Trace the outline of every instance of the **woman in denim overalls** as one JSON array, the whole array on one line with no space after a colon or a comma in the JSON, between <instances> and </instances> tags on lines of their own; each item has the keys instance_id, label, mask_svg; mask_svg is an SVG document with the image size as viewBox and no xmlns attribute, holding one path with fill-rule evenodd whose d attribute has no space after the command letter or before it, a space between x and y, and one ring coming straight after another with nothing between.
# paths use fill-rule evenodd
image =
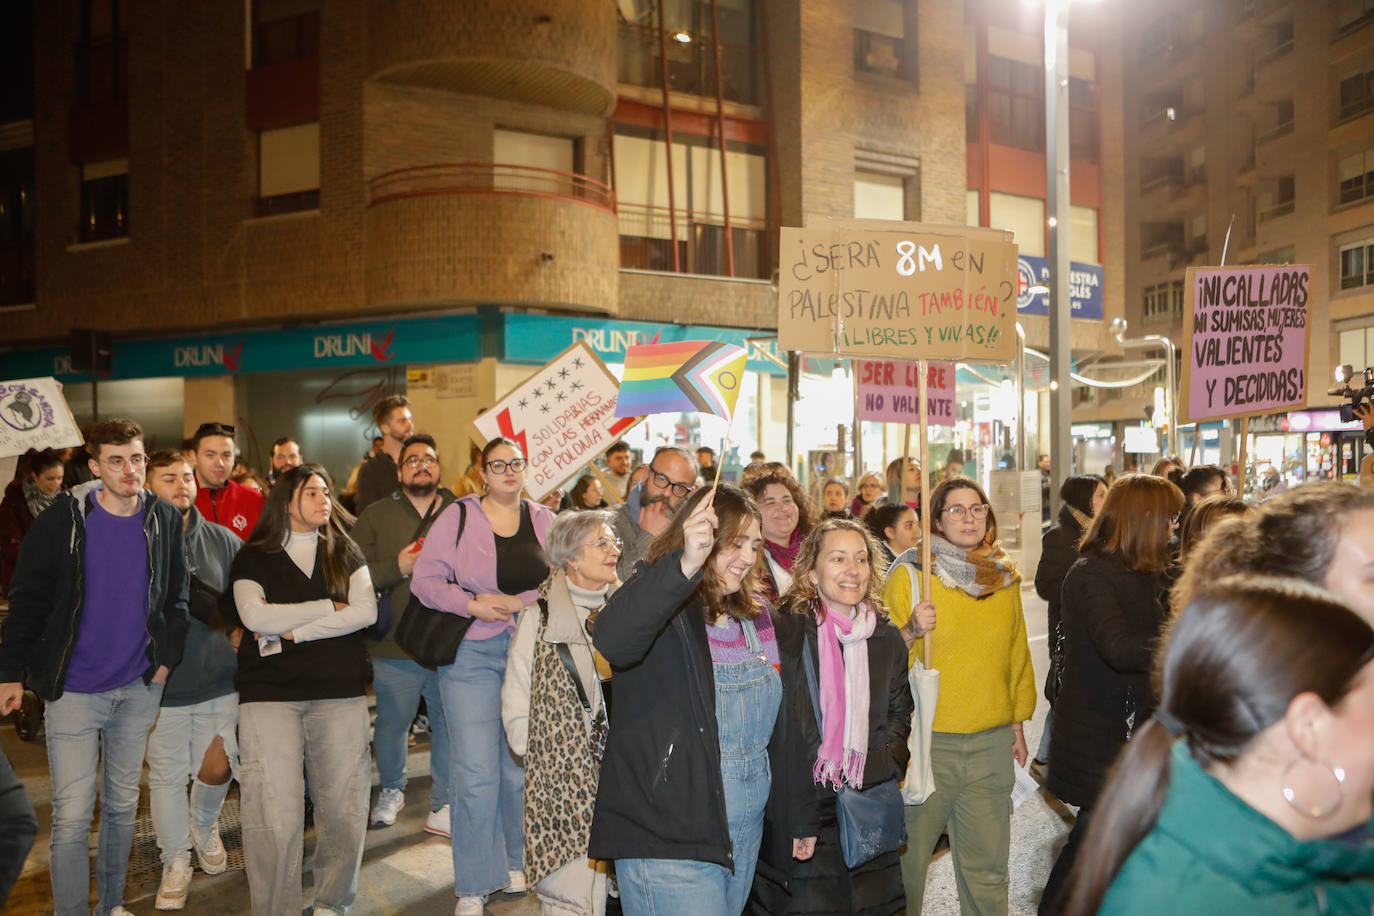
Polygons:
<instances>
[{"instance_id":1,"label":"woman in denim overalls","mask_svg":"<svg viewBox=\"0 0 1374 916\"><path fill-rule=\"evenodd\" d=\"M591 834L590 857L615 860L624 912L734 916L744 910L761 846L806 852L810 845L795 839L791 828L815 821L803 744L777 671L777 653L770 610L757 598L760 516L749 496L729 486L694 494L594 623L594 643L616 670L616 695ZM764 808L769 808L771 833L764 837Z\"/></svg>"}]
</instances>

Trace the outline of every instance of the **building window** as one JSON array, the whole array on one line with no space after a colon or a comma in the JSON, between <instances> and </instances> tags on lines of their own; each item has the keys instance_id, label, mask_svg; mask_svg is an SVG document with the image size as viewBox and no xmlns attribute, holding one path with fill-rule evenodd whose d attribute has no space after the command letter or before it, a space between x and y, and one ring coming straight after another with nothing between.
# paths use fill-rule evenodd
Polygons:
<instances>
[{"instance_id":1,"label":"building window","mask_svg":"<svg viewBox=\"0 0 1374 916\"><path fill-rule=\"evenodd\" d=\"M1293 176L1287 176L1277 180L1274 189L1260 192L1255 196L1255 213L1256 223L1263 223L1293 213L1295 208L1295 180Z\"/></svg>"},{"instance_id":2,"label":"building window","mask_svg":"<svg viewBox=\"0 0 1374 916\"><path fill-rule=\"evenodd\" d=\"M981 226L980 205L980 191L977 189L968 189L966 192L966 225L971 226Z\"/></svg>"},{"instance_id":3,"label":"building window","mask_svg":"<svg viewBox=\"0 0 1374 916\"><path fill-rule=\"evenodd\" d=\"M1096 88L1092 81L1070 76L1069 83L1070 115L1070 155L1072 160L1086 162L1097 162L1099 145Z\"/></svg>"},{"instance_id":4,"label":"building window","mask_svg":"<svg viewBox=\"0 0 1374 916\"><path fill-rule=\"evenodd\" d=\"M1099 263L1098 240L1098 211L1094 208L1075 205L1071 205L1070 210L1071 217L1070 236L1070 260L1094 264Z\"/></svg>"},{"instance_id":5,"label":"building window","mask_svg":"<svg viewBox=\"0 0 1374 916\"><path fill-rule=\"evenodd\" d=\"M721 178L721 155L714 139L675 131L672 147L675 196L669 198L667 150L662 131L618 123L614 140L615 181L622 267L658 271L728 275L729 261L725 245L726 225ZM768 205L767 153L764 147L733 141L726 144L729 202L729 234L735 277L767 278L774 268L766 242ZM674 235L677 243L676 265L673 246Z\"/></svg>"},{"instance_id":6,"label":"building window","mask_svg":"<svg viewBox=\"0 0 1374 916\"><path fill-rule=\"evenodd\" d=\"M1357 371L1374 364L1374 327L1363 327L1339 331L1338 364L1349 364Z\"/></svg>"},{"instance_id":7,"label":"building window","mask_svg":"<svg viewBox=\"0 0 1374 916\"><path fill-rule=\"evenodd\" d=\"M854 217L860 219L907 220L907 180L900 176L866 171L856 170L854 181Z\"/></svg>"},{"instance_id":8,"label":"building window","mask_svg":"<svg viewBox=\"0 0 1374 916\"><path fill-rule=\"evenodd\" d=\"M991 54L988 59L987 98L990 142L1036 152L1043 152L1045 140L1045 113L1043 69L1031 64Z\"/></svg>"},{"instance_id":9,"label":"building window","mask_svg":"<svg viewBox=\"0 0 1374 916\"><path fill-rule=\"evenodd\" d=\"M35 222L33 157L30 149L0 154L0 306L35 302L34 244Z\"/></svg>"},{"instance_id":10,"label":"building window","mask_svg":"<svg viewBox=\"0 0 1374 916\"><path fill-rule=\"evenodd\" d=\"M1284 265L1294 263L1296 256L1295 246L1290 245L1259 253L1257 262L1264 264Z\"/></svg>"},{"instance_id":11,"label":"building window","mask_svg":"<svg viewBox=\"0 0 1374 916\"><path fill-rule=\"evenodd\" d=\"M1340 266L1340 288L1343 290L1362 287L1374 284L1374 238L1366 238L1358 241L1341 245L1339 250Z\"/></svg>"},{"instance_id":12,"label":"building window","mask_svg":"<svg viewBox=\"0 0 1374 916\"><path fill-rule=\"evenodd\" d=\"M319 208L320 170L319 141L319 121L306 124L259 132L259 190L255 215L267 216Z\"/></svg>"},{"instance_id":13,"label":"building window","mask_svg":"<svg viewBox=\"0 0 1374 916\"><path fill-rule=\"evenodd\" d=\"M77 104L84 107L100 105L127 98L127 9L123 0L85 0L81 11L80 38L76 50L76 78Z\"/></svg>"},{"instance_id":14,"label":"building window","mask_svg":"<svg viewBox=\"0 0 1374 916\"><path fill-rule=\"evenodd\" d=\"M1162 17L1147 25L1140 34L1139 41L1139 51L1141 63L1147 63L1167 53L1172 44L1173 38L1173 28L1169 17Z\"/></svg>"},{"instance_id":15,"label":"building window","mask_svg":"<svg viewBox=\"0 0 1374 916\"><path fill-rule=\"evenodd\" d=\"M1339 85L1339 107L1338 120L1345 120L1356 117L1374 108L1374 70L1369 70L1354 75L1342 80Z\"/></svg>"},{"instance_id":16,"label":"building window","mask_svg":"<svg viewBox=\"0 0 1374 916\"><path fill-rule=\"evenodd\" d=\"M304 4L295 0L250 0L252 8L251 50L250 69L319 56L319 13L317 9L301 9Z\"/></svg>"},{"instance_id":17,"label":"building window","mask_svg":"<svg viewBox=\"0 0 1374 916\"><path fill-rule=\"evenodd\" d=\"M81 217L78 233L79 241L86 242L128 237L128 159L119 159L82 165L81 206Z\"/></svg>"},{"instance_id":18,"label":"building window","mask_svg":"<svg viewBox=\"0 0 1374 916\"><path fill-rule=\"evenodd\" d=\"M915 76L915 59L909 59L908 48L914 47L914 42L908 42L905 37L905 4L899 0L854 0L854 64L856 71L878 73L909 79Z\"/></svg>"},{"instance_id":19,"label":"building window","mask_svg":"<svg viewBox=\"0 0 1374 916\"><path fill-rule=\"evenodd\" d=\"M1374 148L1341 159L1339 165L1339 203L1344 204L1361 200L1374 195Z\"/></svg>"},{"instance_id":20,"label":"building window","mask_svg":"<svg viewBox=\"0 0 1374 916\"><path fill-rule=\"evenodd\" d=\"M1021 254L1039 257L1045 257L1046 236L1045 203L1042 199L1009 194L994 191L989 194L989 222L991 227L1012 230Z\"/></svg>"},{"instance_id":21,"label":"building window","mask_svg":"<svg viewBox=\"0 0 1374 916\"><path fill-rule=\"evenodd\" d=\"M1150 323L1181 319L1183 315L1184 285L1180 279L1147 287L1143 291L1143 321Z\"/></svg>"},{"instance_id":22,"label":"building window","mask_svg":"<svg viewBox=\"0 0 1374 916\"><path fill-rule=\"evenodd\" d=\"M1283 56L1292 51L1294 44L1294 28L1292 19L1274 25L1270 31L1267 44L1262 46L1264 50L1258 50L1256 61L1256 65L1262 65Z\"/></svg>"},{"instance_id":23,"label":"building window","mask_svg":"<svg viewBox=\"0 0 1374 916\"><path fill-rule=\"evenodd\" d=\"M714 97L716 93L716 48L718 43L720 57L721 93L725 100L750 105L759 104L758 81L755 67L757 60L753 0L735 0L717 5L716 18L719 23L719 43L713 38L712 0L662 0L658 5L659 13L634 21L619 19L618 64L618 81L635 85L661 89L663 82L663 50L666 46L669 90L701 96Z\"/></svg>"}]
</instances>

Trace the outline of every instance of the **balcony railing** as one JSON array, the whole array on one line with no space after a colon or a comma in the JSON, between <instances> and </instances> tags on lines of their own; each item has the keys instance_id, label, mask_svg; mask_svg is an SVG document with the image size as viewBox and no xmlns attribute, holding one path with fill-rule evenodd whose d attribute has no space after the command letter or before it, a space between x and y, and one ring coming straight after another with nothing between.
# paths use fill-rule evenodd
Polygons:
<instances>
[{"instance_id":1,"label":"balcony railing","mask_svg":"<svg viewBox=\"0 0 1374 916\"><path fill-rule=\"evenodd\" d=\"M1261 66L1278 59L1291 52L1294 46L1294 39L1290 38L1285 41L1277 45L1258 56L1255 62L1256 66Z\"/></svg>"},{"instance_id":2,"label":"balcony railing","mask_svg":"<svg viewBox=\"0 0 1374 916\"><path fill-rule=\"evenodd\" d=\"M673 239L673 221L668 208L622 203L618 207L621 267L674 273ZM723 215L679 211L676 219L678 254L676 272L720 276L729 276L729 264L725 247L726 234ZM730 239L734 257L734 277L765 280L772 272L771 254L765 248L767 221L759 219L741 219L731 216Z\"/></svg>"},{"instance_id":3,"label":"balcony railing","mask_svg":"<svg viewBox=\"0 0 1374 916\"><path fill-rule=\"evenodd\" d=\"M1268 142L1293 132L1294 128L1294 120L1289 120L1273 127L1257 135L1255 142L1257 147Z\"/></svg>"},{"instance_id":4,"label":"balcony railing","mask_svg":"<svg viewBox=\"0 0 1374 916\"><path fill-rule=\"evenodd\" d=\"M1256 220L1261 223L1294 213L1295 208L1295 200L1286 200L1256 211Z\"/></svg>"},{"instance_id":5,"label":"balcony railing","mask_svg":"<svg viewBox=\"0 0 1374 916\"><path fill-rule=\"evenodd\" d=\"M573 173L521 165L470 162L403 168L379 175L370 182L370 205L412 197L470 194L503 194L571 201L615 214L616 206L614 192L606 185L593 179Z\"/></svg>"}]
</instances>

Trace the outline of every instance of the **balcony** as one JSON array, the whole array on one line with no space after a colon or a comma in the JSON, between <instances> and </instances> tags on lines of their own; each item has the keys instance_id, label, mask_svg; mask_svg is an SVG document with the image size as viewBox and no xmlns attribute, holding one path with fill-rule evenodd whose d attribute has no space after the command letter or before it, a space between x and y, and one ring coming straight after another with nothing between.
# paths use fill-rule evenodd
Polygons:
<instances>
[{"instance_id":1,"label":"balcony","mask_svg":"<svg viewBox=\"0 0 1374 916\"><path fill-rule=\"evenodd\" d=\"M370 180L366 222L368 304L503 302L547 304L605 312L616 310L617 236L614 193L606 185L584 176L526 166L471 162L413 167L385 173Z\"/></svg>"},{"instance_id":2,"label":"balcony","mask_svg":"<svg viewBox=\"0 0 1374 916\"><path fill-rule=\"evenodd\" d=\"M1166 217L1180 216L1205 207L1207 200L1207 188L1205 167L1200 166L1185 173L1180 169L1155 177L1142 183L1140 205L1142 212L1148 220L1157 220Z\"/></svg>"},{"instance_id":3,"label":"balcony","mask_svg":"<svg viewBox=\"0 0 1374 916\"><path fill-rule=\"evenodd\" d=\"M1140 140L1146 143L1159 144L1158 150L1176 150L1181 147L1198 143L1203 139L1205 132L1205 119L1201 110L1190 107L1170 105L1147 112L1140 130Z\"/></svg>"},{"instance_id":4,"label":"balcony","mask_svg":"<svg viewBox=\"0 0 1374 916\"><path fill-rule=\"evenodd\" d=\"M1256 58L1255 64L1257 68L1267 65L1289 54L1293 49L1295 44L1294 39L1290 38L1260 53Z\"/></svg>"},{"instance_id":5,"label":"balcony","mask_svg":"<svg viewBox=\"0 0 1374 916\"><path fill-rule=\"evenodd\" d=\"M730 264L726 252L723 214L677 211L677 255L676 268L673 256L673 223L668 208L621 204L618 209L621 268L716 276L730 276ZM766 279L771 276L773 260L766 244L767 221L760 219L740 219L732 215L730 229L730 249L733 253L733 277L747 279Z\"/></svg>"},{"instance_id":6,"label":"balcony","mask_svg":"<svg viewBox=\"0 0 1374 916\"><path fill-rule=\"evenodd\" d=\"M1295 209L1295 201L1291 199L1260 209L1256 208L1256 222L1262 224L1292 214Z\"/></svg>"},{"instance_id":7,"label":"balcony","mask_svg":"<svg viewBox=\"0 0 1374 916\"><path fill-rule=\"evenodd\" d=\"M670 91L704 97L714 97L717 91L715 54L710 34L688 42L677 40L678 33L661 37L656 26L620 22L617 79L620 83L656 89L662 89L664 78L663 51L667 53L667 78ZM720 90L723 101L747 105L759 105L759 88L754 62L757 56L752 46L720 42Z\"/></svg>"},{"instance_id":8,"label":"balcony","mask_svg":"<svg viewBox=\"0 0 1374 916\"><path fill-rule=\"evenodd\" d=\"M371 76L382 81L532 104L564 111L595 115L607 115L615 106L616 12L613 4L571 0L511 0L494 16L495 4L441 0L413 0L402 5L383 0L368 0L368 51Z\"/></svg>"},{"instance_id":9,"label":"balcony","mask_svg":"<svg viewBox=\"0 0 1374 916\"><path fill-rule=\"evenodd\" d=\"M1290 119L1271 128L1257 135L1255 141L1256 147L1262 146L1281 137L1291 134L1294 129L1294 121Z\"/></svg>"}]
</instances>

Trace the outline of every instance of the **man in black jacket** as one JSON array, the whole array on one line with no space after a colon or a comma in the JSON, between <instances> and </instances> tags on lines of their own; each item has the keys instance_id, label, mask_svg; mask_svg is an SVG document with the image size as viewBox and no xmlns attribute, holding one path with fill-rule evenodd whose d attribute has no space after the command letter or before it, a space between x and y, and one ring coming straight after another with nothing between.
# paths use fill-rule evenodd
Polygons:
<instances>
[{"instance_id":1,"label":"man in black jacket","mask_svg":"<svg viewBox=\"0 0 1374 916\"><path fill-rule=\"evenodd\" d=\"M97 879L100 913L122 908L125 877L133 835L143 757L168 674L180 661L187 630L188 579L181 522L177 509L143 490L146 460L141 427L130 420L112 420L94 424L87 441L95 481L59 496L35 521L22 546L11 587L9 613L0 632L0 715L19 708L25 683L46 701L46 737L52 785L51 876L57 916L89 913L89 832L98 779L103 785Z\"/></svg>"}]
</instances>

